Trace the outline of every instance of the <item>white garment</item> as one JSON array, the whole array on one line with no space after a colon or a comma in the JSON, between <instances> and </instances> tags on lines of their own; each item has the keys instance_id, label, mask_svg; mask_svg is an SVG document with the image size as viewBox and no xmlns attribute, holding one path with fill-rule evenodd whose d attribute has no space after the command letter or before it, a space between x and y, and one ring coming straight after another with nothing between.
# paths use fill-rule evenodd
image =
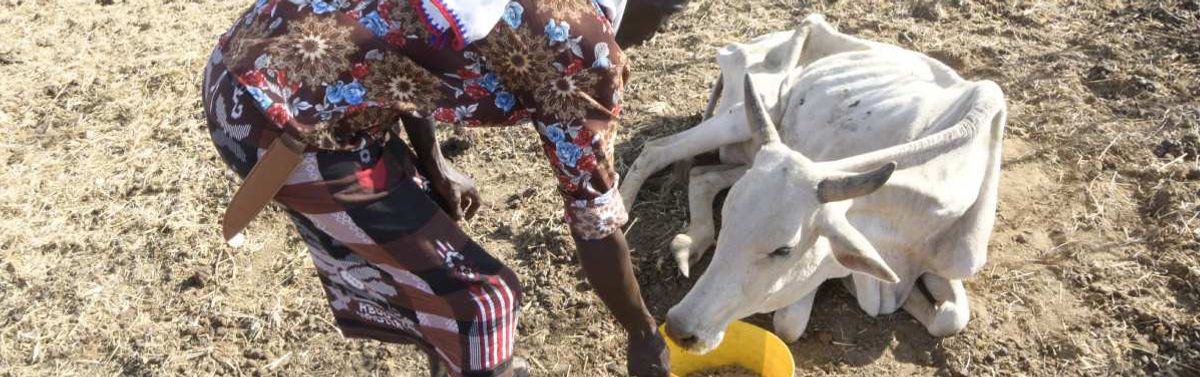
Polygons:
<instances>
[{"instance_id":1,"label":"white garment","mask_svg":"<svg viewBox=\"0 0 1200 377\"><path fill-rule=\"evenodd\" d=\"M465 45L486 37L501 19L510 0L421 0L422 10L430 24L442 34L450 33ZM619 26L627 0L595 0L599 5L604 8L612 21L614 32ZM590 0L573 0L577 1L592 1Z\"/></svg>"},{"instance_id":2,"label":"white garment","mask_svg":"<svg viewBox=\"0 0 1200 377\"><path fill-rule=\"evenodd\" d=\"M614 33L619 29L624 11L626 6L627 0L596 0L599 5L604 8L609 15L613 28Z\"/></svg>"}]
</instances>

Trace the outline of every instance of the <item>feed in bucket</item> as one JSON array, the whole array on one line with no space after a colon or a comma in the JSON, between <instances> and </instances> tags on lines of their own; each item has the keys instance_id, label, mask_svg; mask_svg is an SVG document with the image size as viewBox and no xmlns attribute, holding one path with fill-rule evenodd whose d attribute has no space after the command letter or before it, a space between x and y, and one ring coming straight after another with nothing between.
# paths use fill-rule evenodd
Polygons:
<instances>
[{"instance_id":1,"label":"feed in bucket","mask_svg":"<svg viewBox=\"0 0 1200 377\"><path fill-rule=\"evenodd\" d=\"M758 373L737 365L730 365L728 366L713 368L708 368L697 371L687 375L686 377L760 377Z\"/></svg>"},{"instance_id":2,"label":"feed in bucket","mask_svg":"<svg viewBox=\"0 0 1200 377\"><path fill-rule=\"evenodd\" d=\"M772 333L763 329L743 321L735 321L727 327L723 341L712 351L703 355L688 353L667 337L667 342L671 358L671 372L673 377L721 376L793 377L794 365L792 355L786 344ZM740 367L744 371L734 372L735 367ZM660 332L665 334L665 328L660 326Z\"/></svg>"}]
</instances>

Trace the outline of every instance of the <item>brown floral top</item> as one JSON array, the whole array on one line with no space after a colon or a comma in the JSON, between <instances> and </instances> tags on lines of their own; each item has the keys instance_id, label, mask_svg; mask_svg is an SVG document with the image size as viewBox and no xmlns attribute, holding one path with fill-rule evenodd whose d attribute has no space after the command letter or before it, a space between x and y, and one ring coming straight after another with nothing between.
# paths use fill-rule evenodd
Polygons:
<instances>
[{"instance_id":1,"label":"brown floral top","mask_svg":"<svg viewBox=\"0 0 1200 377\"><path fill-rule=\"evenodd\" d=\"M453 13L440 12L437 0L258 0L220 40L221 61L271 122L257 127L291 133L317 150L354 151L381 140L404 112L431 117L443 122L475 126L512 125L532 120L566 202L566 217L574 233L590 240L606 236L626 221L625 209L616 191L617 177L613 168L612 151L626 70L625 58L616 45L606 9L594 0L513 0L505 3L497 25L480 40L465 39L469 33L455 32Z\"/></svg>"}]
</instances>

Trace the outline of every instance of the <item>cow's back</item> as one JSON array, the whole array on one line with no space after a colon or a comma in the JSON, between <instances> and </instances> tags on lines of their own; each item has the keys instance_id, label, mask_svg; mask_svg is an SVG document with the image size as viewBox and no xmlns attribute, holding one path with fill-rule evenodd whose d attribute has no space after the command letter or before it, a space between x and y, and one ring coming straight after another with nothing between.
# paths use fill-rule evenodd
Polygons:
<instances>
[{"instance_id":1,"label":"cow's back","mask_svg":"<svg viewBox=\"0 0 1200 377\"><path fill-rule=\"evenodd\" d=\"M869 238L891 266L915 276L944 264L943 258L972 260L977 258L957 258L950 255L935 255L934 249L944 236L956 229L964 216L970 214L989 188L988 177L996 158L998 142L984 124L982 129L951 130L967 127L963 120L974 108L980 92L991 94L989 85L964 80L946 66L921 54L886 45L876 45L869 49L829 55L799 68L785 81L786 94L781 99L781 139L792 148L819 162L841 160L886 149L903 149L935 137L944 137L947 130L971 133L962 145L950 150L942 150L919 158L919 163L903 163L886 186L874 194L856 200L848 216L852 223ZM906 297L909 287L897 287L895 294Z\"/></svg>"},{"instance_id":2,"label":"cow's back","mask_svg":"<svg viewBox=\"0 0 1200 377\"><path fill-rule=\"evenodd\" d=\"M816 161L835 160L903 144L952 126L951 122L937 122L968 87L967 83L930 64L928 58L898 48L880 47L869 50L848 52L829 56L798 69L783 84L789 87L782 110L781 137L786 144Z\"/></svg>"}]
</instances>

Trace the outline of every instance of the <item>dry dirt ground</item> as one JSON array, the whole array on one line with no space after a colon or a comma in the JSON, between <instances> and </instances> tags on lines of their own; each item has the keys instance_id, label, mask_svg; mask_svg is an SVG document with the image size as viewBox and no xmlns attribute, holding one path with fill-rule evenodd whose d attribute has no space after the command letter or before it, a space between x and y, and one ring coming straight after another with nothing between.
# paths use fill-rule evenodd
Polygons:
<instances>
[{"instance_id":1,"label":"dry dirt ground","mask_svg":"<svg viewBox=\"0 0 1200 377\"><path fill-rule=\"evenodd\" d=\"M1010 109L998 220L987 267L969 283L974 317L965 333L944 339L930 338L908 314L868 318L837 283L822 288L809 332L793 346L798 375L1200 375L1200 102L1200 2L1193 0L1139 1L1095 0L808 1L796 0L695 0L664 34L630 53L634 66L620 151L622 171L646 141L696 124L715 70L714 49L770 31L794 27L804 15L820 11L843 30L923 51L954 66L967 78L996 80L1006 91ZM155 375L310 375L419 376L425 367L409 348L341 338L333 327L306 251L281 214L273 210L251 225L247 247L230 250L219 242L217 219L235 187L214 153L200 115L199 76L209 48L249 0L0 0L0 266L0 376ZM548 169L528 128L472 130L459 135L454 161L476 177L489 204L467 228L519 274L528 291L518 349L543 377L622 375L623 337L579 279ZM686 192L664 174L647 185L629 231L646 297L659 319L693 282L680 276L663 250L671 235L684 227ZM764 315L751 320L769 326Z\"/></svg>"}]
</instances>

